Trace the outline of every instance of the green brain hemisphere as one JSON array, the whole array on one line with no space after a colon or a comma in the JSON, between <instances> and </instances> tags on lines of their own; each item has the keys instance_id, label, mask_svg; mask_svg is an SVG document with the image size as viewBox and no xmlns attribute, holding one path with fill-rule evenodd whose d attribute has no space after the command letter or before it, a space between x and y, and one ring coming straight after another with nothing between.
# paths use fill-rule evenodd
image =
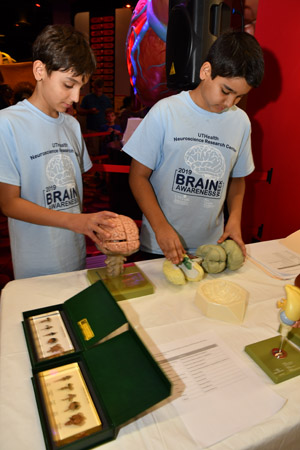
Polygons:
<instances>
[{"instance_id":1,"label":"green brain hemisphere","mask_svg":"<svg viewBox=\"0 0 300 450\"><path fill-rule=\"evenodd\" d=\"M244 257L241 249L235 241L229 239L220 244L216 245L210 244L199 246L196 251L196 255L202 258L202 266L207 273L217 273L222 272L226 267L230 270L236 270L241 267L244 261Z\"/></svg>"},{"instance_id":2,"label":"green brain hemisphere","mask_svg":"<svg viewBox=\"0 0 300 450\"><path fill-rule=\"evenodd\" d=\"M208 245L203 245L197 248L196 255L202 258L202 262L201 264L204 269L207 273L217 273L221 272L225 269L226 265L226 253L224 249L219 245L207 244Z\"/></svg>"}]
</instances>

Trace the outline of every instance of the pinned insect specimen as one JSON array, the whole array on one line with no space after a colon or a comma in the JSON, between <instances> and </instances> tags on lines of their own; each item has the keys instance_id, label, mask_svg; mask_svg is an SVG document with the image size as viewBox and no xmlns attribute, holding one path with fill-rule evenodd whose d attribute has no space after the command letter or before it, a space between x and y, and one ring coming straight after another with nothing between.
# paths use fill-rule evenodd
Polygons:
<instances>
[{"instance_id":1,"label":"pinned insect specimen","mask_svg":"<svg viewBox=\"0 0 300 450\"><path fill-rule=\"evenodd\" d=\"M55 345L49 349L48 353L54 353L58 352L62 353L64 350L62 346L58 344L56 345Z\"/></svg>"},{"instance_id":2,"label":"pinned insect specimen","mask_svg":"<svg viewBox=\"0 0 300 450\"><path fill-rule=\"evenodd\" d=\"M66 425L75 425L79 426L84 424L86 419L84 415L81 413L77 413L79 414L72 415L69 419L69 421L64 424Z\"/></svg>"},{"instance_id":3,"label":"pinned insect specimen","mask_svg":"<svg viewBox=\"0 0 300 450\"><path fill-rule=\"evenodd\" d=\"M74 397L75 399L76 395L77 394L67 394L69 395L65 398L61 400L66 401L72 401Z\"/></svg>"},{"instance_id":4,"label":"pinned insect specimen","mask_svg":"<svg viewBox=\"0 0 300 450\"><path fill-rule=\"evenodd\" d=\"M65 389L73 390L74 388L72 383L67 383L69 384L59 389L60 390L67 390Z\"/></svg>"},{"instance_id":5,"label":"pinned insect specimen","mask_svg":"<svg viewBox=\"0 0 300 450\"><path fill-rule=\"evenodd\" d=\"M81 406L79 402L74 401L70 403L68 407L65 411L65 412L69 410L76 410L80 408L80 406Z\"/></svg>"},{"instance_id":6,"label":"pinned insect specimen","mask_svg":"<svg viewBox=\"0 0 300 450\"><path fill-rule=\"evenodd\" d=\"M73 377L71 376L73 375L67 375L57 380L56 381L56 382L65 381Z\"/></svg>"},{"instance_id":7,"label":"pinned insect specimen","mask_svg":"<svg viewBox=\"0 0 300 450\"><path fill-rule=\"evenodd\" d=\"M40 323L49 322L51 322L51 318L49 317L45 319L40 321Z\"/></svg>"}]
</instances>

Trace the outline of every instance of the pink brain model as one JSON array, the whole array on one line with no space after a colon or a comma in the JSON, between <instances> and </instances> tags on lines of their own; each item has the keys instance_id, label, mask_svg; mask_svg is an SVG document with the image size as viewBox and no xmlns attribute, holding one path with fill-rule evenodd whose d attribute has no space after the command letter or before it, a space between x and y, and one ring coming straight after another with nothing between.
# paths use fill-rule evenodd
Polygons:
<instances>
[{"instance_id":1,"label":"pink brain model","mask_svg":"<svg viewBox=\"0 0 300 450\"><path fill-rule=\"evenodd\" d=\"M108 255L106 260L107 270L107 274L110 276L116 276L123 272L123 264L126 259L126 257L134 253L138 250L140 245L139 238L139 231L135 222L130 218L121 214L117 218L110 220L116 224L116 227L108 229L111 234L110 239L103 241L101 246L97 245L100 251L105 254Z\"/></svg>"}]
</instances>

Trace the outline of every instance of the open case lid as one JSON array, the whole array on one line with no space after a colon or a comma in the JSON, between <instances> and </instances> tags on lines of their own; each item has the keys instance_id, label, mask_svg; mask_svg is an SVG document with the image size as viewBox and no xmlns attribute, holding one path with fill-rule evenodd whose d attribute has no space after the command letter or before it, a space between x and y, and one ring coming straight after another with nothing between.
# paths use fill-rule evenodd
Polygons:
<instances>
[{"instance_id":1,"label":"open case lid","mask_svg":"<svg viewBox=\"0 0 300 450\"><path fill-rule=\"evenodd\" d=\"M169 396L171 392L171 383L132 328L84 352L82 355L87 367L94 386L102 399L113 423L117 427L123 424L157 403Z\"/></svg>"},{"instance_id":2,"label":"open case lid","mask_svg":"<svg viewBox=\"0 0 300 450\"><path fill-rule=\"evenodd\" d=\"M89 349L101 340L125 324L127 320L125 315L101 280L99 281L72 297L64 303L64 310L70 321L74 332L83 349Z\"/></svg>"}]
</instances>

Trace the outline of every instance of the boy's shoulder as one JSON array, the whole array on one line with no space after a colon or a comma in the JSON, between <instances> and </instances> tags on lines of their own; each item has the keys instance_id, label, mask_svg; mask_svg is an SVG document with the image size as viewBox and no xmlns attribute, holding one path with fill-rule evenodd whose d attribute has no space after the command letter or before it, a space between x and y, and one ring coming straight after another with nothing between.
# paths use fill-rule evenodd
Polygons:
<instances>
[{"instance_id":1,"label":"boy's shoulder","mask_svg":"<svg viewBox=\"0 0 300 450\"><path fill-rule=\"evenodd\" d=\"M163 109L167 107L172 107L178 104L186 103L187 101L188 92L186 91L182 91L182 92L170 95L159 100L154 104L150 110L153 109Z\"/></svg>"},{"instance_id":2,"label":"boy's shoulder","mask_svg":"<svg viewBox=\"0 0 300 450\"><path fill-rule=\"evenodd\" d=\"M182 92L175 93L161 99L156 103L171 103L185 100L188 94L188 91L180 91Z\"/></svg>"},{"instance_id":3,"label":"boy's shoulder","mask_svg":"<svg viewBox=\"0 0 300 450\"><path fill-rule=\"evenodd\" d=\"M15 117L19 115L23 115L26 110L26 108L23 103L23 101L21 101L16 104L9 106L0 110L0 119L1 121Z\"/></svg>"},{"instance_id":4,"label":"boy's shoulder","mask_svg":"<svg viewBox=\"0 0 300 450\"><path fill-rule=\"evenodd\" d=\"M248 115L245 110L236 105L235 105L227 112L230 112L234 114L238 117L239 120L243 120L246 123L250 123L250 120Z\"/></svg>"}]
</instances>

